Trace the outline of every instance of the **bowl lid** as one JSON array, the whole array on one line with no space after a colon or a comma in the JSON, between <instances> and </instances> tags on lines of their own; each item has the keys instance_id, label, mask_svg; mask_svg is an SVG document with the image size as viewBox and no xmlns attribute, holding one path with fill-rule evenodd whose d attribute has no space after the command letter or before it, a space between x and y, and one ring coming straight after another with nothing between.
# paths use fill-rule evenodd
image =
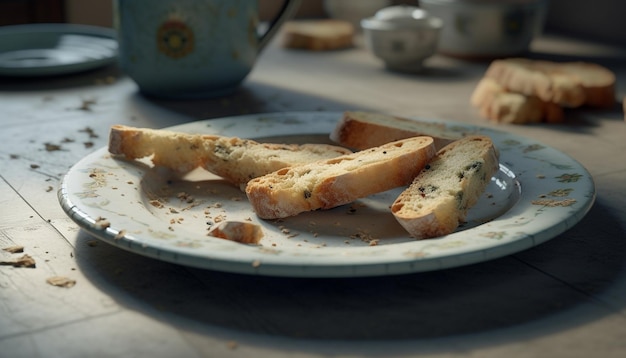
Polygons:
<instances>
[{"instance_id":1,"label":"bowl lid","mask_svg":"<svg viewBox=\"0 0 626 358\"><path fill-rule=\"evenodd\" d=\"M384 8L380 10L372 17L361 20L361 27L372 29L415 28L440 28L443 23L440 19L431 15L426 11L418 7L407 5L397 5Z\"/></svg>"}]
</instances>

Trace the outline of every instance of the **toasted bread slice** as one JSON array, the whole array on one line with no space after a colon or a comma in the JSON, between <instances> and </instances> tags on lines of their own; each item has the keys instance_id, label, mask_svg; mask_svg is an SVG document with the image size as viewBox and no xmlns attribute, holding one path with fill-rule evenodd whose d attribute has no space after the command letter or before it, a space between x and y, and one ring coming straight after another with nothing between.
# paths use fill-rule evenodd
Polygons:
<instances>
[{"instance_id":1,"label":"toasted bread slice","mask_svg":"<svg viewBox=\"0 0 626 358\"><path fill-rule=\"evenodd\" d=\"M478 83L473 93L470 101L475 107L479 108L481 115L494 122L501 123L522 124L543 122L554 123L563 122L565 118L563 108L556 103L544 101L535 96L529 96L517 93L509 92L492 78L483 77Z\"/></svg>"},{"instance_id":2,"label":"toasted bread slice","mask_svg":"<svg viewBox=\"0 0 626 358\"><path fill-rule=\"evenodd\" d=\"M273 144L261 143L248 139L210 135L190 134L171 131L129 127L121 125L111 126L109 141L109 152L115 155L122 155L129 159L137 159L152 156L153 165L165 167L180 173L186 173L196 168L201 167L237 185L246 184L250 179L270 173L282 168L352 153L352 151L342 147L324 144Z\"/></svg>"},{"instance_id":3,"label":"toasted bread slice","mask_svg":"<svg viewBox=\"0 0 626 358\"><path fill-rule=\"evenodd\" d=\"M401 225L416 239L432 238L452 233L465 218L469 208L474 206L499 167L498 153L489 137L485 136L467 136L441 149L434 158L413 181L409 187L401 193L391 207L392 213Z\"/></svg>"},{"instance_id":4,"label":"toasted bread slice","mask_svg":"<svg viewBox=\"0 0 626 358\"><path fill-rule=\"evenodd\" d=\"M408 139L393 142L351 154L329 159L282 169L267 175L249 181L245 191L257 215L264 219L272 219L283 218L318 209L327 209L339 206L369 195L409 184L415 176L436 153L432 137L413 137Z\"/></svg>"},{"instance_id":5,"label":"toasted bread slice","mask_svg":"<svg viewBox=\"0 0 626 358\"><path fill-rule=\"evenodd\" d=\"M448 130L444 124L420 121L384 114L359 111L346 111L330 135L330 139L341 145L359 150L375 147L391 142L416 136L429 136L433 138L436 150L462 137L462 133Z\"/></svg>"},{"instance_id":6,"label":"toasted bread slice","mask_svg":"<svg viewBox=\"0 0 626 358\"><path fill-rule=\"evenodd\" d=\"M536 96L543 101L556 103L564 107L574 108L584 105L599 107L609 107L615 105L615 88L616 78L614 73L608 69L597 64L582 62L568 62L564 63L516 58L510 58L493 61L487 70L485 76L493 79L510 92L514 92L530 96Z\"/></svg>"}]
</instances>

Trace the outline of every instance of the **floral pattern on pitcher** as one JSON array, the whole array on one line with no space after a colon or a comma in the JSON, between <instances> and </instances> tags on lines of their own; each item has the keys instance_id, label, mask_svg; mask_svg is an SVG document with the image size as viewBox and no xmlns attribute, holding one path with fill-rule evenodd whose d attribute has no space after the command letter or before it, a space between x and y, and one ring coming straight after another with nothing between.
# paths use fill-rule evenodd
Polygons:
<instances>
[{"instance_id":1,"label":"floral pattern on pitcher","mask_svg":"<svg viewBox=\"0 0 626 358\"><path fill-rule=\"evenodd\" d=\"M156 40L158 44L158 48L160 52L170 57L175 59L184 57L193 52L195 39L194 33L190 27L183 21L175 17L172 17L161 24L157 31Z\"/></svg>"}]
</instances>

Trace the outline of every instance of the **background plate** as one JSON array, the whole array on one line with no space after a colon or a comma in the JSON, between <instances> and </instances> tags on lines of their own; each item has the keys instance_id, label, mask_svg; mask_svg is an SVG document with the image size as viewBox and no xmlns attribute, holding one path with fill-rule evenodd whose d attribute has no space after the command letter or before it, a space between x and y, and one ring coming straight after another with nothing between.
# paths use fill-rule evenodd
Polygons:
<instances>
[{"instance_id":1,"label":"background plate","mask_svg":"<svg viewBox=\"0 0 626 358\"><path fill-rule=\"evenodd\" d=\"M532 247L552 238L576 224L589 210L595 198L595 187L591 176L579 163L561 152L530 139L486 128L444 122L451 130L489 135L501 153L500 168L477 205L470 210L467 222L454 233L440 238L417 241L411 238L394 219L388 208L402 189L381 193L332 210L311 212L282 220L266 221L257 219L242 191L200 169L181 179L172 177L169 173L143 162L113 159L104 147L87 156L71 168L64 178L58 196L63 209L80 226L93 235L113 245L146 256L190 266L238 273L302 277L340 277L386 275L435 270L471 264L504 256ZM328 135L342 114L325 112L301 113L296 112L232 117L190 123L168 129L193 133L205 133L286 142L328 142ZM245 245L207 236L207 228L221 220L248 220L262 226L265 234L260 245Z\"/></svg>"},{"instance_id":2,"label":"background plate","mask_svg":"<svg viewBox=\"0 0 626 358\"><path fill-rule=\"evenodd\" d=\"M83 25L61 24L32 24L0 27L0 75L9 76L20 76L24 77L68 74L97 68L115 62L117 54L117 42L114 37L116 33L112 29Z\"/></svg>"}]
</instances>

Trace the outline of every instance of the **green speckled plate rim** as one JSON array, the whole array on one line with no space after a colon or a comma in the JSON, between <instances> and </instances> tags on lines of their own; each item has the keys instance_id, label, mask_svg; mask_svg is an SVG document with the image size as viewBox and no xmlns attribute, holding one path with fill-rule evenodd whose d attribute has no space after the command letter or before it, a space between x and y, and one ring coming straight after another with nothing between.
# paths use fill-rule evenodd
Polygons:
<instances>
[{"instance_id":1,"label":"green speckled plate rim","mask_svg":"<svg viewBox=\"0 0 626 358\"><path fill-rule=\"evenodd\" d=\"M456 122L422 119L446 124L448 128L464 132L490 135L500 152L501 170L511 171L519 182L520 198L507 212L487 223L436 239L405 242L397 244L346 248L326 247L312 250L284 251L277 252L260 246L238 244L219 239L205 240L207 244L199 248L174 245L173 240L156 239L144 234L135 235L130 218L138 208L136 203L129 203L117 193L97 200L114 201L116 213L95 208L93 202L75 195L83 191L90 179L84 174L95 167L101 167L123 176L120 181L138 181L127 168L118 167L118 162L108 156L107 148L102 148L90 154L74 165L65 176L58 192L60 204L69 217L90 234L117 247L148 257L194 267L245 274L292 277L351 277L402 274L444 269L477 263L509 255L533 247L553 238L571 228L583 218L592 206L596 195L593 179L587 170L575 160L562 152L531 139L493 129L468 125ZM254 138L309 134L329 133L342 114L333 112L287 112L281 113L246 115L199 121L167 128L178 131ZM165 231L168 223L155 219L147 225ZM99 217L108 217L111 225L105 228L100 227L97 221ZM118 226L117 219L125 222Z\"/></svg>"}]
</instances>

